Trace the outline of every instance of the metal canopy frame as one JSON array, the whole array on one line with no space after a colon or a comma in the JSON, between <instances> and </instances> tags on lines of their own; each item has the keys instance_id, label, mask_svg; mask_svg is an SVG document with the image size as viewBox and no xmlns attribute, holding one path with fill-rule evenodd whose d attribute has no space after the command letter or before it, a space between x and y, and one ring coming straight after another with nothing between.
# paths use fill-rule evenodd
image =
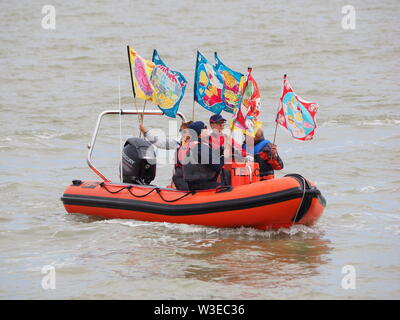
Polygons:
<instances>
[{"instance_id":1,"label":"metal canopy frame","mask_svg":"<svg viewBox=\"0 0 400 320\"><path fill-rule=\"evenodd\" d=\"M91 158L95 144L98 132L102 118L106 115L144 115L159 116L163 116L164 114L162 111L158 110L139 111L133 110L125 110L119 109L121 110L107 110L102 112L98 117L96 125L90 142L87 146L89 150L87 158L87 163L90 169L91 169L102 179L106 182L110 182L110 180L105 177L93 164ZM176 114L181 118L182 122L186 121L184 116L180 111Z\"/></svg>"}]
</instances>

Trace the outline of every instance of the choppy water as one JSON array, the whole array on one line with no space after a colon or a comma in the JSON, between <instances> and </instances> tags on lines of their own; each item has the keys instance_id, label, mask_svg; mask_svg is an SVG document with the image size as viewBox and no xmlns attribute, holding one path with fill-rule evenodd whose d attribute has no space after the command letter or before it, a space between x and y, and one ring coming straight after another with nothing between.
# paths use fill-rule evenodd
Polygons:
<instances>
[{"instance_id":1,"label":"choppy water","mask_svg":"<svg viewBox=\"0 0 400 320\"><path fill-rule=\"evenodd\" d=\"M303 0L268 3L264 1L129 1L110 2L50 1L56 10L56 30L44 30L41 26L43 1L1 2L0 7L0 238L0 298L55 299L126 299L204 299L341 299L400 298L400 259L398 246L400 233L399 197L400 171L399 53L400 7L398 1L340 1L320 2ZM99 113L106 109L118 109L118 81L120 77L123 107L133 109L126 51L126 44L132 45L141 55L149 57L156 47L165 62L183 73L192 81L196 49L211 59L214 50L229 67L244 72L250 65L262 91L262 118L268 138L273 134L273 120L281 91L283 73L287 73L294 88L304 98L320 102L316 139L306 143L294 142L282 128L278 129L277 143L286 167L277 176L297 172L316 182L328 201L328 207L318 224L311 228L300 227L274 232L264 232L248 229L226 230L184 225L113 220L94 220L78 215L67 215L59 198L72 179L92 179L96 176L86 167L86 148ZM94 158L101 169L114 179L117 175L119 140L118 117L113 117L101 132ZM356 8L356 30L344 30L341 25L343 6L349 4ZM54 266L56 273L56 290L44 290L41 285L44 265ZM352 264L356 271L356 289L342 289L342 267ZM124 138L136 133L136 117L122 120ZM188 117L191 113L192 97L191 82L181 108ZM160 184L167 184L171 168L161 165L158 169ZM159 119L144 119L149 127L168 127ZM206 120L209 114L197 107L197 119Z\"/></svg>"}]
</instances>

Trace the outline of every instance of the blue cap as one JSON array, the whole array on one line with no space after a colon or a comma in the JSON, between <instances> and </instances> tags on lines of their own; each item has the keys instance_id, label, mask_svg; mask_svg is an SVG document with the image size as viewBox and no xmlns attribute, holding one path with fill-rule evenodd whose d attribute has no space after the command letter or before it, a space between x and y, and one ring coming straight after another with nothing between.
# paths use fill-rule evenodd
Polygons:
<instances>
[{"instance_id":1,"label":"blue cap","mask_svg":"<svg viewBox=\"0 0 400 320\"><path fill-rule=\"evenodd\" d=\"M225 120L220 114L215 114L211 116L209 120L211 124L212 123L215 123L226 122L226 118Z\"/></svg>"},{"instance_id":2,"label":"blue cap","mask_svg":"<svg viewBox=\"0 0 400 320\"><path fill-rule=\"evenodd\" d=\"M196 121L192 123L191 123L188 128L194 130L197 134L199 137L201 133L201 130L206 129L206 125L201 121Z\"/></svg>"}]
</instances>

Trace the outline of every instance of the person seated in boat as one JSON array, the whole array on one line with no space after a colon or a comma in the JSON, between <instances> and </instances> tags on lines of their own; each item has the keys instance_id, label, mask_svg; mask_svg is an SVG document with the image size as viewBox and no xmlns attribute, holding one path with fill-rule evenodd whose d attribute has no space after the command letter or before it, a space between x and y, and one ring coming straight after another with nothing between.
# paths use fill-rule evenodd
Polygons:
<instances>
[{"instance_id":1,"label":"person seated in boat","mask_svg":"<svg viewBox=\"0 0 400 320\"><path fill-rule=\"evenodd\" d=\"M143 123L140 124L140 130L143 134L146 139L152 144L159 148L169 150L176 150L174 169L173 175L172 179L173 183L178 190L188 190L188 184L183 180L182 162L183 158L182 154L186 153L185 152L186 148L184 141L185 135L185 131L193 121L186 122L182 122L179 132L179 137L176 139L159 137L154 135L145 127ZM182 155L179 157L180 153Z\"/></svg>"},{"instance_id":2,"label":"person seated in boat","mask_svg":"<svg viewBox=\"0 0 400 320\"><path fill-rule=\"evenodd\" d=\"M201 121L196 121L189 125L189 134L186 138L186 145L188 146L183 163L183 176L189 187L189 190L204 190L216 188L222 184L216 181L224 164L224 156L220 152L213 149L209 142L209 138L206 125Z\"/></svg>"},{"instance_id":3,"label":"person seated in boat","mask_svg":"<svg viewBox=\"0 0 400 320\"><path fill-rule=\"evenodd\" d=\"M277 146L269 141L270 140L265 139L264 134L262 129L258 129L255 134L254 138L248 135L245 136L246 138L242 148L247 152L247 154L254 157L254 161L259 164L260 172L260 180L266 180L274 178L274 170L279 170L283 169L284 165L282 160L279 155L277 151ZM254 145L252 147L250 143Z\"/></svg>"}]
</instances>

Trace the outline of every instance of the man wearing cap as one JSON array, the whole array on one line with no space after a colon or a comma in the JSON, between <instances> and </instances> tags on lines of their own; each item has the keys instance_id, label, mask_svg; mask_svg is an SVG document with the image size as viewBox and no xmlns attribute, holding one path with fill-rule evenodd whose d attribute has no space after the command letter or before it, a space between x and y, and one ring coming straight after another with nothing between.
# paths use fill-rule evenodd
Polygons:
<instances>
[{"instance_id":1,"label":"man wearing cap","mask_svg":"<svg viewBox=\"0 0 400 320\"><path fill-rule=\"evenodd\" d=\"M215 114L210 117L209 122L210 122L210 126L212 130L209 136L209 143L211 147L215 150L220 151L221 154L223 154L225 139L226 141L226 135L222 132L224 128L226 121L220 114Z\"/></svg>"},{"instance_id":2,"label":"man wearing cap","mask_svg":"<svg viewBox=\"0 0 400 320\"><path fill-rule=\"evenodd\" d=\"M216 188L221 184L216 181L224 163L224 156L213 149L207 141L207 126L201 121L196 121L189 125L190 136L187 139L188 149L183 164L183 176L189 187L189 190L203 190Z\"/></svg>"}]
</instances>

